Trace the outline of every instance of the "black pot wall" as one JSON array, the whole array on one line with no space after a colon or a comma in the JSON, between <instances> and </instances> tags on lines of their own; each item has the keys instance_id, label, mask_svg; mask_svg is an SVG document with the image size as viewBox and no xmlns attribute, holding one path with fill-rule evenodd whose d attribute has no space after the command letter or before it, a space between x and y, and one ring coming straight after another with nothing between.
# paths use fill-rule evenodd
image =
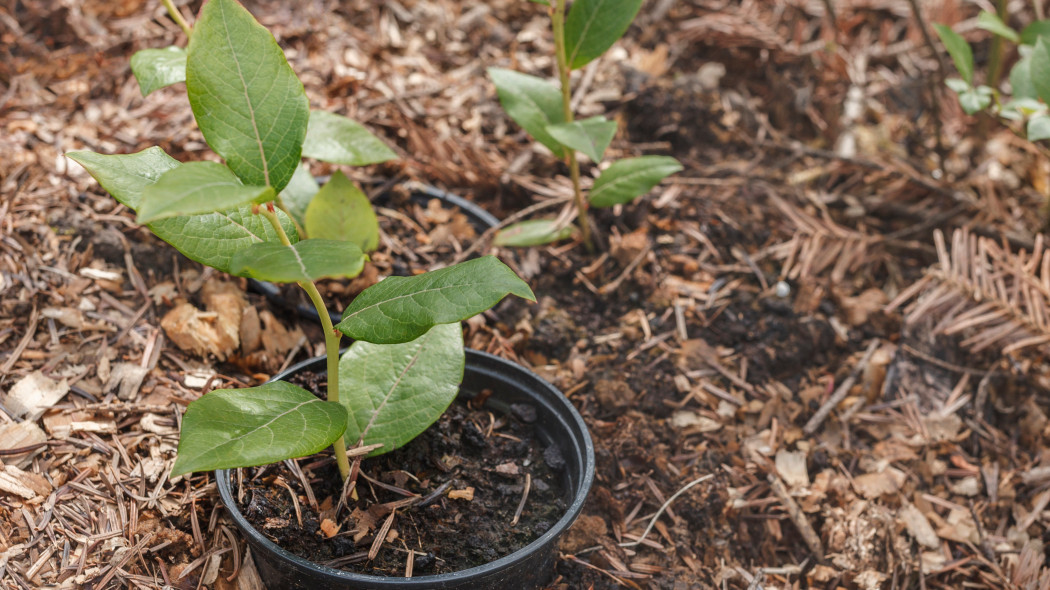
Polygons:
<instances>
[{"instance_id":1,"label":"black pot wall","mask_svg":"<svg viewBox=\"0 0 1050 590\"><path fill-rule=\"evenodd\" d=\"M482 566L443 575L408 578L390 578L362 575L318 565L283 550L253 528L238 510L231 488L229 470L215 471L220 498L250 545L256 566L264 582L270 590L337 590L352 589L375 590L411 589L528 590L539 588L551 578L559 539L579 515L594 477L595 461L593 444L582 418L561 392L530 371L516 364L482 352L467 349L465 373L459 396L468 400L487 388L492 393L486 402L487 407L506 412L511 404L526 403L536 406L539 435L543 443L556 445L566 461L566 471L571 498L567 512L549 531L519 551ZM296 365L274 379L285 379L292 373L304 370L325 372L324 356Z\"/></svg>"},{"instance_id":2,"label":"black pot wall","mask_svg":"<svg viewBox=\"0 0 1050 590\"><path fill-rule=\"evenodd\" d=\"M469 221L480 234L498 225L499 220L476 204L464 198L430 186L420 185L412 188L411 199L424 206L432 199L437 199L448 206L460 209L465 214ZM250 278L249 283L254 290L261 294L274 304L287 309L293 306L281 294L279 287L275 284ZM302 304L295 306L295 311L299 316L317 322L321 321L317 311L312 305ZM328 311L334 325L341 321L341 316L338 312ZM378 200L383 200L381 195Z\"/></svg>"}]
</instances>

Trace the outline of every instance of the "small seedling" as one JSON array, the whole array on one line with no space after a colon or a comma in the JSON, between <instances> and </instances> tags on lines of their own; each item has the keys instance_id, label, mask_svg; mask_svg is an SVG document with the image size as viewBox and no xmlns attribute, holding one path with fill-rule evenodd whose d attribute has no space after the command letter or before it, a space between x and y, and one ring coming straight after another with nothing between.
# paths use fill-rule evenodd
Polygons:
<instances>
[{"instance_id":1,"label":"small seedling","mask_svg":"<svg viewBox=\"0 0 1050 590\"><path fill-rule=\"evenodd\" d=\"M299 160L304 156L340 164L369 163L387 158L389 149L348 118L311 110L303 88L273 36L235 0L207 0L189 34L188 49L170 48L137 53L132 65L145 93L184 80L192 110L207 143L226 162L177 162L157 146L130 155L102 155L88 151L70 153L115 199L137 212L137 220L191 259L236 276L301 285L317 309L324 330L327 359L327 401L290 383L274 382L246 389L211 391L189 405L183 420L178 453L171 475L222 468L254 466L312 454L332 445L342 477L349 475L345 438L358 445L382 445L371 454L380 454L404 445L436 420L456 396L466 360L459 322L495 305L509 293L534 301L530 288L498 259L488 256L413 277L389 277L359 294L334 327L314 282L324 278L352 278L362 271L373 236L355 229L374 224L374 214L356 198L354 185L339 173L319 192ZM338 347L343 334L357 340L340 360ZM308 240L296 226L305 224Z\"/></svg>"},{"instance_id":2,"label":"small seedling","mask_svg":"<svg viewBox=\"0 0 1050 590\"><path fill-rule=\"evenodd\" d=\"M507 114L535 139L565 161L570 171L578 224L583 242L591 249L593 245L587 214L588 207L608 207L629 202L646 193L666 177L683 169L675 158L664 156L645 156L619 160L608 166L595 181L585 200L582 190L577 152L585 153L595 164L600 163L617 129L616 122L598 116L576 121L571 102L570 72L586 65L603 54L625 33L639 11L643 0L576 0L566 16L568 0L531 0L547 6L551 19L555 50L555 59L560 88L540 78L506 69L491 68L487 71L497 89L500 101ZM527 220L498 232L495 241L497 245L522 246L540 245L568 237L572 228L563 228L554 220Z\"/></svg>"},{"instance_id":3,"label":"small seedling","mask_svg":"<svg viewBox=\"0 0 1050 590\"><path fill-rule=\"evenodd\" d=\"M1024 123L1024 135L1031 141L1050 139L1050 114L1046 108L1050 98L1050 20L1035 21L1019 32L1010 27L995 12L983 11L978 15L977 26L994 34L999 38L1016 44L1020 58L1010 71L1009 78L1012 96L1004 98L997 87L976 83L973 50L964 38L945 25L935 24L935 30L952 59L960 77L945 80L946 85L957 94L960 106L969 115L987 110L1007 121Z\"/></svg>"}]
</instances>

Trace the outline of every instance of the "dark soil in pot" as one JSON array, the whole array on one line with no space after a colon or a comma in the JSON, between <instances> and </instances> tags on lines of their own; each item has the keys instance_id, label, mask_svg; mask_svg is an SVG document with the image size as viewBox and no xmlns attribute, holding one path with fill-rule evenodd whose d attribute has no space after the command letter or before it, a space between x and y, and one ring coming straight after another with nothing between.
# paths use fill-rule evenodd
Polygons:
<instances>
[{"instance_id":1,"label":"dark soil in pot","mask_svg":"<svg viewBox=\"0 0 1050 590\"><path fill-rule=\"evenodd\" d=\"M497 415L475 403L455 402L436 423L402 449L363 461L357 487L358 498L334 516L342 483L330 458L303 461L302 470L310 490L285 465L263 469L258 477L250 479L246 471L238 505L251 524L279 546L311 561L364 574L395 577L405 575L409 550L414 551L413 575L445 574L488 563L518 550L548 530L565 512L569 501L564 460L556 447L543 445L535 431L536 409L526 404L515 405L507 415ZM309 388L325 377L303 372L294 380ZM368 560L369 550L380 533L386 536L375 559ZM393 508L396 513L387 532L382 529ZM293 504L289 489L277 481L291 487L297 497L299 509ZM512 524L524 495L525 500L517 524ZM320 510L310 505L313 495Z\"/></svg>"}]
</instances>

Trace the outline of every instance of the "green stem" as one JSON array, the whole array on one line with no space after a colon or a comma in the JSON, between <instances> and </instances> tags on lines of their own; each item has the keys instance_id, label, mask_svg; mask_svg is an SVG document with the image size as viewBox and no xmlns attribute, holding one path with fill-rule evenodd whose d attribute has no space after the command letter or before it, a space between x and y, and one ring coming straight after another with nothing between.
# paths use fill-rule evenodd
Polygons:
<instances>
[{"instance_id":1,"label":"green stem","mask_svg":"<svg viewBox=\"0 0 1050 590\"><path fill-rule=\"evenodd\" d=\"M574 119L571 102L571 95L570 76L571 68L567 59L565 43L564 25L567 0L553 0L551 12L552 26L555 44L557 69L561 86L563 113L565 123L571 123ZM575 150L562 146L566 153L566 161L570 170L581 236L585 245L590 252L594 250L590 227L587 215L588 204L584 198L580 185L580 170Z\"/></svg>"},{"instance_id":2,"label":"green stem","mask_svg":"<svg viewBox=\"0 0 1050 590\"><path fill-rule=\"evenodd\" d=\"M166 8L170 16L173 20L183 31L188 38L191 35L192 29L174 4L172 0L162 0L162 2Z\"/></svg>"},{"instance_id":3,"label":"green stem","mask_svg":"<svg viewBox=\"0 0 1050 590\"><path fill-rule=\"evenodd\" d=\"M305 290L319 315L325 337L326 358L327 362L328 401L339 403L339 346L341 335L334 327L329 314L322 298L314 283L309 281L300 281L299 286ZM350 472L350 468L345 440L342 434L333 444L336 459L340 474L343 480L348 479ZM260 213L264 215L274 228L282 244L286 246L291 246L290 241L276 213L270 210L268 205L260 208Z\"/></svg>"}]
</instances>

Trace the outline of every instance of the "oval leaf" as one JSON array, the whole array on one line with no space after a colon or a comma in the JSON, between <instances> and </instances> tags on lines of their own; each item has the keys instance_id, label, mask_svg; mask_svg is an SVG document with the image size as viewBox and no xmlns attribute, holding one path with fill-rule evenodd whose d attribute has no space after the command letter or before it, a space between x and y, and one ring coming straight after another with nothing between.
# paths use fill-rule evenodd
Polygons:
<instances>
[{"instance_id":1,"label":"oval leaf","mask_svg":"<svg viewBox=\"0 0 1050 590\"><path fill-rule=\"evenodd\" d=\"M139 85L143 98L159 88L186 81L187 52L180 47L170 46L162 49L146 49L135 52L130 61L130 67Z\"/></svg>"},{"instance_id":2,"label":"oval leaf","mask_svg":"<svg viewBox=\"0 0 1050 590\"><path fill-rule=\"evenodd\" d=\"M960 105L967 114L972 115L987 108L991 104L993 92L990 87L982 85L978 87L969 89L959 94L959 99Z\"/></svg>"},{"instance_id":3,"label":"oval leaf","mask_svg":"<svg viewBox=\"0 0 1050 590\"><path fill-rule=\"evenodd\" d=\"M265 202L274 198L273 188L266 186L245 186L231 170L218 163L205 161L186 163L165 173L154 183L144 188L137 212L139 223L146 223L160 219L229 210L245 204Z\"/></svg>"},{"instance_id":4,"label":"oval leaf","mask_svg":"<svg viewBox=\"0 0 1050 590\"><path fill-rule=\"evenodd\" d=\"M177 457L170 476L192 472L261 465L320 452L344 433L347 423L347 411L340 403L323 401L300 387L284 382L271 382L258 387L234 390L213 391L190 403L183 419Z\"/></svg>"},{"instance_id":5,"label":"oval leaf","mask_svg":"<svg viewBox=\"0 0 1050 590\"><path fill-rule=\"evenodd\" d=\"M558 157L564 157L565 153L563 146L547 131L548 126L565 122L561 92L557 87L540 78L501 68L489 68L487 71L497 89L500 102L507 114L535 139L547 147Z\"/></svg>"},{"instance_id":6,"label":"oval leaf","mask_svg":"<svg viewBox=\"0 0 1050 590\"><path fill-rule=\"evenodd\" d=\"M379 242L379 229L377 217L368 198L356 185L340 172L336 172L311 201L305 213L305 229L308 237L351 242L367 253L375 250Z\"/></svg>"},{"instance_id":7,"label":"oval leaf","mask_svg":"<svg viewBox=\"0 0 1050 590\"><path fill-rule=\"evenodd\" d=\"M1037 40L1041 37L1050 37L1050 20L1038 20L1031 23L1024 28L1020 35L1020 43L1024 45L1034 46Z\"/></svg>"},{"instance_id":8,"label":"oval leaf","mask_svg":"<svg viewBox=\"0 0 1050 590\"><path fill-rule=\"evenodd\" d=\"M1001 18L996 13L989 11L983 11L978 15L977 22L977 27L986 30L1013 42L1017 44L1020 40L1019 34L1003 22Z\"/></svg>"},{"instance_id":9,"label":"oval leaf","mask_svg":"<svg viewBox=\"0 0 1050 590\"><path fill-rule=\"evenodd\" d=\"M209 146L226 160L228 166L247 184L271 186L278 192L288 184L298 164L309 117L309 105L302 84L291 69L273 36L234 0L210 0L204 4L189 41L186 73L187 91L194 116Z\"/></svg>"},{"instance_id":10,"label":"oval leaf","mask_svg":"<svg viewBox=\"0 0 1050 590\"><path fill-rule=\"evenodd\" d=\"M254 244L264 242L279 244L279 238L270 223L262 215L252 214L252 206L243 206L236 209L208 214L163 219L149 224L150 230L190 259L232 275L231 260L238 252ZM284 231L294 243L299 239L294 225L289 217L282 211L276 211Z\"/></svg>"},{"instance_id":11,"label":"oval leaf","mask_svg":"<svg viewBox=\"0 0 1050 590\"><path fill-rule=\"evenodd\" d=\"M536 219L517 223L500 230L493 239L493 244L497 246L524 247L543 245L571 237L573 230L572 226L565 226L552 219Z\"/></svg>"},{"instance_id":12,"label":"oval leaf","mask_svg":"<svg viewBox=\"0 0 1050 590\"><path fill-rule=\"evenodd\" d=\"M1050 116L1042 114L1031 117L1027 124L1027 138L1031 141L1036 141L1050 139Z\"/></svg>"},{"instance_id":13,"label":"oval leaf","mask_svg":"<svg viewBox=\"0 0 1050 590\"><path fill-rule=\"evenodd\" d=\"M356 245L348 242L319 239L307 239L288 246L277 243L257 243L237 253L231 261L231 274L279 283L288 283L304 281L313 281L324 278L354 278L362 271L366 257Z\"/></svg>"},{"instance_id":14,"label":"oval leaf","mask_svg":"<svg viewBox=\"0 0 1050 590\"><path fill-rule=\"evenodd\" d=\"M282 206L300 224L304 223L306 209L313 198L318 192L320 187L304 163L300 162L288 185L280 192L279 197Z\"/></svg>"},{"instance_id":15,"label":"oval leaf","mask_svg":"<svg viewBox=\"0 0 1050 590\"><path fill-rule=\"evenodd\" d=\"M323 111L313 110L310 114L308 130L302 148L302 156L337 164L359 166L378 163L396 159L397 155L383 142L360 124L346 117Z\"/></svg>"},{"instance_id":16,"label":"oval leaf","mask_svg":"<svg viewBox=\"0 0 1050 590\"><path fill-rule=\"evenodd\" d=\"M1040 37L1037 41L1031 56L1030 69L1030 78L1039 98L1045 102L1050 103L1050 46L1045 38Z\"/></svg>"},{"instance_id":17,"label":"oval leaf","mask_svg":"<svg viewBox=\"0 0 1050 590\"><path fill-rule=\"evenodd\" d=\"M1013 99L1036 99L1038 95L1031 77L1031 55L1029 54L1020 58L1011 70L1009 76L1012 92Z\"/></svg>"},{"instance_id":18,"label":"oval leaf","mask_svg":"<svg viewBox=\"0 0 1050 590\"><path fill-rule=\"evenodd\" d=\"M643 0L576 0L572 5L565 24L565 43L568 63L572 69L580 68L599 56L615 43L625 33L639 11Z\"/></svg>"},{"instance_id":19,"label":"oval leaf","mask_svg":"<svg viewBox=\"0 0 1050 590\"><path fill-rule=\"evenodd\" d=\"M93 178L120 203L134 210L138 208L143 190L148 186L153 184L165 173L179 166L179 162L167 154L160 147L152 147L134 154L118 155L105 155L87 151L69 152L67 156L83 166Z\"/></svg>"},{"instance_id":20,"label":"oval leaf","mask_svg":"<svg viewBox=\"0 0 1050 590\"><path fill-rule=\"evenodd\" d=\"M969 85L973 84L974 61L971 47L964 38L945 25L939 24L933 25L938 35L954 62L958 71L964 80Z\"/></svg>"},{"instance_id":21,"label":"oval leaf","mask_svg":"<svg viewBox=\"0 0 1050 590\"><path fill-rule=\"evenodd\" d=\"M363 291L345 311L337 328L349 337L370 342L387 344L409 342L421 336L435 325L459 322L491 308L508 294L513 294L531 301L536 301L532 291L513 271L493 256L486 256L442 269L411 277L389 277Z\"/></svg>"},{"instance_id":22,"label":"oval leaf","mask_svg":"<svg viewBox=\"0 0 1050 590\"><path fill-rule=\"evenodd\" d=\"M382 444L372 455L393 451L410 441L435 421L456 397L464 372L465 357L461 325L455 323L435 326L414 341L398 344L376 344L360 341L354 343L340 360L340 386L350 418L346 430L347 443Z\"/></svg>"},{"instance_id":23,"label":"oval leaf","mask_svg":"<svg viewBox=\"0 0 1050 590\"><path fill-rule=\"evenodd\" d=\"M629 202L646 193L666 177L682 170L681 164L670 156L643 156L642 157L619 160L608 167L595 182L589 194L590 204L595 207L606 207Z\"/></svg>"},{"instance_id":24,"label":"oval leaf","mask_svg":"<svg viewBox=\"0 0 1050 590\"><path fill-rule=\"evenodd\" d=\"M617 128L616 122L607 120L604 116L597 116L583 120L547 126L548 133L558 141L568 147L584 153L594 162L600 162L605 151L615 135Z\"/></svg>"}]
</instances>

